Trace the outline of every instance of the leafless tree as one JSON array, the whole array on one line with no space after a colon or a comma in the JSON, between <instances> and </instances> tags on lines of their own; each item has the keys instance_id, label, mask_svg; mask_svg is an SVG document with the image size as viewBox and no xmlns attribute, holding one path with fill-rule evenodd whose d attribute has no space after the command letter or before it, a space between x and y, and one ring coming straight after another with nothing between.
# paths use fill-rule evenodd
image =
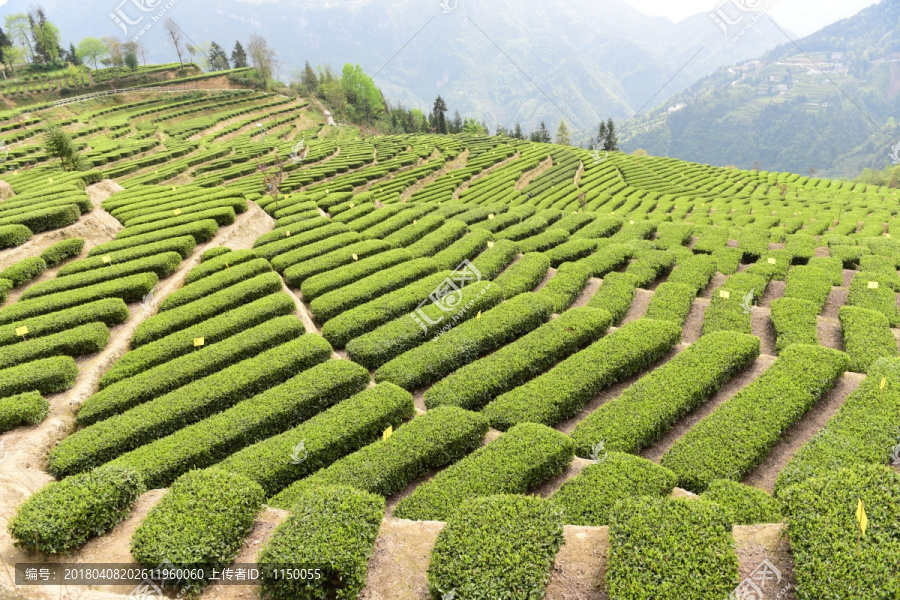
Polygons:
<instances>
[{"instance_id":1,"label":"leafless tree","mask_svg":"<svg viewBox=\"0 0 900 600\"><path fill-rule=\"evenodd\" d=\"M164 28L170 36L174 47L178 56L179 62L183 69L182 46L181 48L182 40L182 34L180 29L175 22L175 21L168 17L164 23Z\"/></svg>"},{"instance_id":2,"label":"leafless tree","mask_svg":"<svg viewBox=\"0 0 900 600\"><path fill-rule=\"evenodd\" d=\"M101 40L106 47L109 54L109 60L113 67L120 67L124 65L124 54L121 40L119 38L112 36L101 37Z\"/></svg>"},{"instance_id":3,"label":"leafless tree","mask_svg":"<svg viewBox=\"0 0 900 600\"><path fill-rule=\"evenodd\" d=\"M285 177L285 158L279 158L277 148L274 148L272 155L272 164L256 159L257 167L258 172L262 174L264 187L263 194L271 196L275 204L276 213L278 209L278 201L280 193L280 187Z\"/></svg>"},{"instance_id":4,"label":"leafless tree","mask_svg":"<svg viewBox=\"0 0 900 600\"><path fill-rule=\"evenodd\" d=\"M248 44L248 53L251 63L264 79L268 80L271 76L275 65L275 51L269 47L265 39L260 34L251 34Z\"/></svg>"}]
</instances>

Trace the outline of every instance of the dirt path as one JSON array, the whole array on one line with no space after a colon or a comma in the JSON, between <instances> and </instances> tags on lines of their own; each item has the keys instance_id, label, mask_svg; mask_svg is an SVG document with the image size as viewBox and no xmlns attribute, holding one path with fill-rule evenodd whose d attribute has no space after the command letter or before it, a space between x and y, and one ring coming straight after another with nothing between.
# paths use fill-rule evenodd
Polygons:
<instances>
[{"instance_id":1,"label":"dirt path","mask_svg":"<svg viewBox=\"0 0 900 600\"><path fill-rule=\"evenodd\" d=\"M410 200L414 193L424 188L441 177L453 171L465 168L468 162L469 153L469 149L465 148L455 159L446 163L442 168L412 185L401 193L400 201L403 202Z\"/></svg>"},{"instance_id":2,"label":"dirt path","mask_svg":"<svg viewBox=\"0 0 900 600\"><path fill-rule=\"evenodd\" d=\"M548 155L536 168L525 172L517 181L514 189L517 191L521 191L530 184L532 180L533 180L541 175L553 166L553 159Z\"/></svg>"}]
</instances>

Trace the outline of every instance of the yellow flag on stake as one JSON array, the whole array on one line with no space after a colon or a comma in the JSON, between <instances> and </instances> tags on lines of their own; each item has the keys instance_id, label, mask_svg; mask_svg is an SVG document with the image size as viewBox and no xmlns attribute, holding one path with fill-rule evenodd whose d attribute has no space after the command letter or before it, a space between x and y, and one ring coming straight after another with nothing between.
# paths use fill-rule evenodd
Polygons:
<instances>
[{"instance_id":1,"label":"yellow flag on stake","mask_svg":"<svg viewBox=\"0 0 900 600\"><path fill-rule=\"evenodd\" d=\"M354 261L358 261L358 255L354 253L353 255L352 253L352 257Z\"/></svg>"},{"instance_id":2,"label":"yellow flag on stake","mask_svg":"<svg viewBox=\"0 0 900 600\"><path fill-rule=\"evenodd\" d=\"M15 329L15 334L18 336L24 336L28 334L29 332L28 327L24 326Z\"/></svg>"},{"instance_id":3,"label":"yellow flag on stake","mask_svg":"<svg viewBox=\"0 0 900 600\"><path fill-rule=\"evenodd\" d=\"M479 311L476 316L476 320L479 320L481 317L482 312L480 311Z\"/></svg>"},{"instance_id":4,"label":"yellow flag on stake","mask_svg":"<svg viewBox=\"0 0 900 600\"><path fill-rule=\"evenodd\" d=\"M883 377L880 383L880 388L882 391L885 387L886 383L886 376L884 379Z\"/></svg>"},{"instance_id":5,"label":"yellow flag on stake","mask_svg":"<svg viewBox=\"0 0 900 600\"><path fill-rule=\"evenodd\" d=\"M194 346L196 347L200 347L205 345L205 338L203 337L199 337L194 339Z\"/></svg>"},{"instance_id":6,"label":"yellow flag on stake","mask_svg":"<svg viewBox=\"0 0 900 600\"><path fill-rule=\"evenodd\" d=\"M108 255L106 255L101 258L102 262L106 264L110 264L111 262L111 257Z\"/></svg>"},{"instance_id":7,"label":"yellow flag on stake","mask_svg":"<svg viewBox=\"0 0 900 600\"><path fill-rule=\"evenodd\" d=\"M866 532L868 521L863 502L860 498L858 501L858 506L855 514L858 522L861 533L864 536Z\"/></svg>"},{"instance_id":8,"label":"yellow flag on stake","mask_svg":"<svg viewBox=\"0 0 900 600\"><path fill-rule=\"evenodd\" d=\"M392 436L393 432L393 428L394 427L390 426L383 432L383 440L386 441Z\"/></svg>"}]
</instances>

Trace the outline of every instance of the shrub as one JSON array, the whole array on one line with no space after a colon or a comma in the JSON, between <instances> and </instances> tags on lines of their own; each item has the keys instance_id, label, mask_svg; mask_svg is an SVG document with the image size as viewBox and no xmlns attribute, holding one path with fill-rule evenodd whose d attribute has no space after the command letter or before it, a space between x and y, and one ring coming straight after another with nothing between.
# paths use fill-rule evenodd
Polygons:
<instances>
[{"instance_id":1,"label":"shrub","mask_svg":"<svg viewBox=\"0 0 900 600\"><path fill-rule=\"evenodd\" d=\"M532 291L545 277L550 267L550 260L542 253L530 253L523 256L493 281L503 290L506 300L515 297L523 293Z\"/></svg>"},{"instance_id":2,"label":"shrub","mask_svg":"<svg viewBox=\"0 0 900 600\"><path fill-rule=\"evenodd\" d=\"M76 222L82 214L79 207L75 203L38 209L6 217L0 215L0 226L13 225L22 225L34 233L39 233L68 226Z\"/></svg>"},{"instance_id":3,"label":"shrub","mask_svg":"<svg viewBox=\"0 0 900 600\"><path fill-rule=\"evenodd\" d=\"M43 251L40 257L44 260L48 267L53 267L69 259L79 255L84 247L85 241L80 238L72 238L57 243L49 247Z\"/></svg>"},{"instance_id":4,"label":"shrub","mask_svg":"<svg viewBox=\"0 0 900 600\"><path fill-rule=\"evenodd\" d=\"M683 326L690 311L697 292L691 285L665 282L658 286L648 307L645 318L670 321Z\"/></svg>"},{"instance_id":5,"label":"shrub","mask_svg":"<svg viewBox=\"0 0 900 600\"><path fill-rule=\"evenodd\" d=\"M430 384L477 358L495 350L539 326L549 318L552 308L547 301L535 294L523 294L488 311L478 318L468 320L440 336L391 360L377 370L374 377L376 381L389 381L408 390L413 390Z\"/></svg>"},{"instance_id":6,"label":"shrub","mask_svg":"<svg viewBox=\"0 0 900 600\"><path fill-rule=\"evenodd\" d=\"M253 248L260 257L271 261L279 256L329 238L340 238L349 232L345 225L333 223L328 225L300 233L294 233L292 226L283 232L280 240L262 244L258 240ZM295 263L287 257L283 257L284 267ZM348 236L355 241L359 240L358 236ZM278 263L273 263L276 269L280 269Z\"/></svg>"},{"instance_id":7,"label":"shrub","mask_svg":"<svg viewBox=\"0 0 900 600\"><path fill-rule=\"evenodd\" d=\"M608 311L612 317L614 324L618 324L626 315L633 301L637 286L636 278L631 274L614 272L606 275L600 288L590 300L588 306Z\"/></svg>"},{"instance_id":8,"label":"shrub","mask_svg":"<svg viewBox=\"0 0 900 600\"><path fill-rule=\"evenodd\" d=\"M808 261L808 266L818 268L826 272L831 282L831 286L841 286L843 283L843 265L839 259L832 257L814 257Z\"/></svg>"},{"instance_id":9,"label":"shrub","mask_svg":"<svg viewBox=\"0 0 900 600\"><path fill-rule=\"evenodd\" d=\"M610 216L611 217L602 217L593 222L572 234L572 239L576 239L580 238L591 239L607 238L616 233L622 226L624 222L622 218Z\"/></svg>"},{"instance_id":10,"label":"shrub","mask_svg":"<svg viewBox=\"0 0 900 600\"><path fill-rule=\"evenodd\" d=\"M155 315L138 326L132 338L132 346L137 347L149 343L232 309L282 290L282 281L278 275L270 272L262 274L214 293L204 298Z\"/></svg>"},{"instance_id":11,"label":"shrub","mask_svg":"<svg viewBox=\"0 0 900 600\"><path fill-rule=\"evenodd\" d=\"M191 468L209 466L252 443L280 433L353 395L365 388L369 381L368 372L352 362L335 360L322 363L298 374L283 384L240 402L226 410L121 456L112 463L134 470L140 474L149 487L163 487ZM290 449L281 459L287 464L292 453Z\"/></svg>"},{"instance_id":12,"label":"shrub","mask_svg":"<svg viewBox=\"0 0 900 600\"><path fill-rule=\"evenodd\" d=\"M27 283L42 273L47 267L46 261L39 257L31 257L19 261L4 270L0 274L0 278L8 280L12 282L14 287L19 287Z\"/></svg>"},{"instance_id":13,"label":"shrub","mask_svg":"<svg viewBox=\"0 0 900 600\"><path fill-rule=\"evenodd\" d=\"M326 293L346 286L399 264L410 261L412 257L408 251L402 249L385 251L363 259L345 266L338 267L328 272L315 275L302 282L301 291L305 301L310 301Z\"/></svg>"},{"instance_id":14,"label":"shrub","mask_svg":"<svg viewBox=\"0 0 900 600\"><path fill-rule=\"evenodd\" d=\"M379 440L293 484L271 499L269 505L290 510L303 491L334 485L345 485L385 497L395 494L426 473L445 467L464 457L480 446L488 428L487 420L480 415L457 408L448 406L437 408L419 416L401 427L387 440Z\"/></svg>"},{"instance_id":15,"label":"shrub","mask_svg":"<svg viewBox=\"0 0 900 600\"><path fill-rule=\"evenodd\" d=\"M520 252L524 253L539 252L546 252L559 245L564 243L569 240L569 235L566 231L559 229L545 231L542 233L525 238L516 242Z\"/></svg>"},{"instance_id":16,"label":"shrub","mask_svg":"<svg viewBox=\"0 0 900 600\"><path fill-rule=\"evenodd\" d=\"M232 455L219 464L219 468L240 474L262 485L268 496L272 496L294 482L379 439L388 427L396 428L416 415L412 394L386 382L365 390L346 400L339 403L284 433L258 442ZM284 457L298 457L302 462L293 459L289 461Z\"/></svg>"},{"instance_id":17,"label":"shrub","mask_svg":"<svg viewBox=\"0 0 900 600\"><path fill-rule=\"evenodd\" d=\"M126 302L132 302L139 301L151 291L159 279L154 273L141 273L116 280L100 283L78 289L59 292L27 300L20 301L0 311L0 324L8 324L32 317L40 316L107 298L120 298Z\"/></svg>"},{"instance_id":18,"label":"shrub","mask_svg":"<svg viewBox=\"0 0 900 600\"><path fill-rule=\"evenodd\" d=\"M39 490L20 506L8 529L17 546L49 554L67 553L81 546L90 539L110 530L130 514L132 505L146 488L135 474L122 469L111 467L103 467L56 482L52 482Z\"/></svg>"},{"instance_id":19,"label":"shrub","mask_svg":"<svg viewBox=\"0 0 900 600\"><path fill-rule=\"evenodd\" d=\"M717 268L719 272L725 275L730 275L736 273L738 269L743 256L743 252L739 248L723 247L717 249L712 253L712 257L717 263Z\"/></svg>"},{"instance_id":20,"label":"shrub","mask_svg":"<svg viewBox=\"0 0 900 600\"><path fill-rule=\"evenodd\" d=\"M385 499L369 493L346 487L327 487L303 491L298 495L290 516L276 529L268 543L261 549L258 560L262 573L264 595L275 600L312 600L328 597L340 600L351 600L357 597L365 585L368 565L385 512ZM319 573L320 577L304 579L287 579L277 575L279 569L291 569L299 567Z\"/></svg>"},{"instance_id":21,"label":"shrub","mask_svg":"<svg viewBox=\"0 0 900 600\"><path fill-rule=\"evenodd\" d=\"M509 240L500 240L480 254L472 263L475 268L481 273L483 279L493 280L517 258L518 254L518 246L513 242ZM477 235L477 229L472 233Z\"/></svg>"},{"instance_id":22,"label":"shrub","mask_svg":"<svg viewBox=\"0 0 900 600\"><path fill-rule=\"evenodd\" d=\"M233 224L235 220L235 210L230 206L204 210L199 212L176 217L158 220L153 222L126 227L117 234L116 241L152 233L157 231L166 230L207 220L215 221L219 227Z\"/></svg>"},{"instance_id":23,"label":"shrub","mask_svg":"<svg viewBox=\"0 0 900 600\"><path fill-rule=\"evenodd\" d=\"M302 323L293 316L284 316L264 323L218 343L205 345L196 352L176 358L128 379L106 387L90 397L83 403L78 412L78 423L82 425L91 424L175 390L201 378L215 373L241 360L252 357L267 349L295 339L305 332Z\"/></svg>"},{"instance_id":24,"label":"shrub","mask_svg":"<svg viewBox=\"0 0 900 600\"><path fill-rule=\"evenodd\" d=\"M310 303L310 309L318 321L325 322L337 316L341 313L365 303L373 298L398 289L438 270L437 264L433 259L424 258L397 265L359 280L355 285L330 292L318 297Z\"/></svg>"},{"instance_id":25,"label":"shrub","mask_svg":"<svg viewBox=\"0 0 900 600\"><path fill-rule=\"evenodd\" d=\"M42 337L90 323L99 322L111 327L125 322L130 315L126 304L119 298L109 298L63 310L46 315L23 320L0 326L0 346L6 346L23 341L22 336L16 335L15 330L23 326L28 329L27 340L34 340Z\"/></svg>"},{"instance_id":26,"label":"shrub","mask_svg":"<svg viewBox=\"0 0 900 600\"><path fill-rule=\"evenodd\" d=\"M573 239L550 250L545 253L550 260L551 266L555 268L564 263L570 261L576 261L587 257L595 252L597 245L597 241L589 239Z\"/></svg>"},{"instance_id":27,"label":"shrub","mask_svg":"<svg viewBox=\"0 0 900 600\"><path fill-rule=\"evenodd\" d=\"M176 252L183 258L189 257L194 251L196 244L193 237L187 236L182 236L142 245L137 247L110 253L102 256L93 256L73 262L62 267L57 271L57 276L61 277L101 268L107 268L112 265L133 261L139 259L171 252ZM108 258L110 262L105 262L103 258Z\"/></svg>"},{"instance_id":28,"label":"shrub","mask_svg":"<svg viewBox=\"0 0 900 600\"><path fill-rule=\"evenodd\" d=\"M49 404L36 390L0 399L0 432L4 432L22 425L35 425L41 422L49 413Z\"/></svg>"},{"instance_id":29,"label":"shrub","mask_svg":"<svg viewBox=\"0 0 900 600\"><path fill-rule=\"evenodd\" d=\"M846 598L890 598L900 596L900 583L895 566L900 562L900 548L896 542L900 533L900 511L896 502L900 494L900 474L881 465L857 465L834 472L829 472L788 489L785 495L791 550L794 558L798 597L804 600L836 600ZM869 520L866 535L859 538L855 514L859 501L863 502Z\"/></svg>"},{"instance_id":30,"label":"shrub","mask_svg":"<svg viewBox=\"0 0 900 600\"><path fill-rule=\"evenodd\" d=\"M559 267L556 273L538 293L539 296L547 298L551 302L553 312L557 314L563 313L578 297L584 289L590 278L590 272L585 265L577 263L565 263Z\"/></svg>"},{"instance_id":31,"label":"shrub","mask_svg":"<svg viewBox=\"0 0 900 600\"><path fill-rule=\"evenodd\" d=\"M104 374L100 381L100 389L118 381L134 376L151 368L196 351L193 340L203 337L206 344L215 344L272 319L291 314L297 309L294 301L288 294L277 292L191 326L134 349L127 353Z\"/></svg>"},{"instance_id":32,"label":"shrub","mask_svg":"<svg viewBox=\"0 0 900 600\"><path fill-rule=\"evenodd\" d=\"M715 260L711 256L700 254L687 259L684 263L679 265L668 277L667 282L687 285L695 290L695 295L705 289L715 274L717 269L717 265Z\"/></svg>"},{"instance_id":33,"label":"shrub","mask_svg":"<svg viewBox=\"0 0 900 600\"><path fill-rule=\"evenodd\" d=\"M591 398L608 386L641 372L663 358L681 338L681 328L669 322L641 319L625 326L558 364L552 369L527 383L500 396L486 407L484 412L496 429L505 430L519 423L528 422L554 425L577 414Z\"/></svg>"},{"instance_id":34,"label":"shrub","mask_svg":"<svg viewBox=\"0 0 900 600\"><path fill-rule=\"evenodd\" d=\"M895 416L900 408L900 358L885 358L877 361L869 367L867 377L847 399L835 415L828 422L791 460L778 476L775 488L777 496L792 486L814 477L819 477L847 468L870 464L883 465L891 460L891 453L899 442Z\"/></svg>"},{"instance_id":35,"label":"shrub","mask_svg":"<svg viewBox=\"0 0 900 600\"><path fill-rule=\"evenodd\" d=\"M515 427L492 442L418 486L411 495L401 500L393 513L395 517L416 520L449 520L466 500L498 494L524 494L563 472L573 458L573 443L569 437L548 427L533 423L524 423Z\"/></svg>"},{"instance_id":36,"label":"shrub","mask_svg":"<svg viewBox=\"0 0 900 600\"><path fill-rule=\"evenodd\" d=\"M669 600L720 600L732 593L739 582L738 560L726 512L716 504L695 500L659 498L635 498L622 501L611 511L609 532L610 548L606 581L610 597L625 600L649 600L653 598L665 598Z\"/></svg>"},{"instance_id":37,"label":"shrub","mask_svg":"<svg viewBox=\"0 0 900 600\"><path fill-rule=\"evenodd\" d=\"M94 247L88 253L89 257L99 256L129 249L133 249L172 238L177 238L189 235L194 238L196 244L210 241L217 233L219 226L215 220L207 219L148 233L115 240Z\"/></svg>"},{"instance_id":38,"label":"shrub","mask_svg":"<svg viewBox=\"0 0 900 600\"><path fill-rule=\"evenodd\" d=\"M848 356L830 348L795 344L784 350L777 361L765 373L718 408L677 441L663 457L660 464L673 470L678 477L680 486L692 491L703 491L715 479L741 479L762 461L788 428L797 422L842 376L848 365Z\"/></svg>"},{"instance_id":39,"label":"shrub","mask_svg":"<svg viewBox=\"0 0 900 600\"><path fill-rule=\"evenodd\" d=\"M859 272L853 277L848 294L847 305L868 309L880 312L886 316L891 327L897 327L900 323L900 315L896 301L896 294L885 282L885 278L877 272ZM874 289L868 286L873 283L878 286Z\"/></svg>"},{"instance_id":40,"label":"shrub","mask_svg":"<svg viewBox=\"0 0 900 600\"><path fill-rule=\"evenodd\" d=\"M95 269L81 273L60 277L32 286L20 297L24 300L85 287L142 273L153 273L159 278L165 278L175 272L182 260L181 256L174 251L162 254L110 266L104 269Z\"/></svg>"},{"instance_id":41,"label":"shrub","mask_svg":"<svg viewBox=\"0 0 900 600\"><path fill-rule=\"evenodd\" d=\"M300 288L305 280L316 275L325 274L340 267L354 263L353 255L356 254L358 260L362 260L368 257L377 255L391 248L387 243L380 240L367 240L348 245L293 265L283 270L283 274L288 285L294 288Z\"/></svg>"},{"instance_id":42,"label":"shrub","mask_svg":"<svg viewBox=\"0 0 900 600\"><path fill-rule=\"evenodd\" d=\"M865 373L870 365L879 359L885 357L896 357L898 353L897 341L891 331L888 319L880 312L852 306L842 306L839 312L839 316L843 334L844 348L850 358L849 370L860 373Z\"/></svg>"},{"instance_id":43,"label":"shrub","mask_svg":"<svg viewBox=\"0 0 900 600\"><path fill-rule=\"evenodd\" d=\"M8 292L13 288L13 283L9 280L0 278L0 304L3 304L6 300L8 296Z\"/></svg>"},{"instance_id":44,"label":"shrub","mask_svg":"<svg viewBox=\"0 0 900 600\"><path fill-rule=\"evenodd\" d=\"M448 593L455 592L461 598L535 598L543 596L545 587L549 583L556 554L564 540L561 513L553 504L540 498L511 495L497 495L484 498L475 498L464 503L460 510L438 534L432 553L428 573L429 588L433 597L447 597Z\"/></svg>"},{"instance_id":45,"label":"shrub","mask_svg":"<svg viewBox=\"0 0 900 600\"><path fill-rule=\"evenodd\" d=\"M670 494L675 485L674 473L648 460L635 456L618 452L608 453L601 452L594 463L585 467L579 475L567 481L551 498L552 502L562 510L564 524L587 526L604 526L609 524L610 513L617 502L626 498L650 496L664 497Z\"/></svg>"},{"instance_id":46,"label":"shrub","mask_svg":"<svg viewBox=\"0 0 900 600\"><path fill-rule=\"evenodd\" d=\"M812 266L798 266L793 268L787 273L785 293L785 298L795 298L811 302L816 308L816 315L823 309L832 287L829 274L822 269Z\"/></svg>"},{"instance_id":47,"label":"shrub","mask_svg":"<svg viewBox=\"0 0 900 600\"><path fill-rule=\"evenodd\" d=\"M217 257L219 257L225 254L232 252L232 249L224 246L219 246L206 250L201 256L200 262L203 263Z\"/></svg>"},{"instance_id":48,"label":"shrub","mask_svg":"<svg viewBox=\"0 0 900 600\"><path fill-rule=\"evenodd\" d=\"M749 486L731 480L717 480L712 482L707 490L700 498L717 504L724 509L730 522L736 525L751 525L782 522L782 517L780 503L762 489Z\"/></svg>"},{"instance_id":49,"label":"shrub","mask_svg":"<svg viewBox=\"0 0 900 600\"><path fill-rule=\"evenodd\" d=\"M29 240L33 234L31 230L24 225L18 224L0 225L0 249L5 249L18 246Z\"/></svg>"},{"instance_id":50,"label":"shrub","mask_svg":"<svg viewBox=\"0 0 900 600\"><path fill-rule=\"evenodd\" d=\"M629 265L626 270L627 274L634 276L637 287L646 288L653 284L657 279L672 269L675 263L675 255L671 252L660 250L652 250L639 254L636 260Z\"/></svg>"},{"instance_id":51,"label":"shrub","mask_svg":"<svg viewBox=\"0 0 900 600\"><path fill-rule=\"evenodd\" d=\"M818 307L811 301L790 297L775 299L771 304L771 319L776 332L776 352L779 353L792 344L805 344L814 345L818 344L817 333L817 325Z\"/></svg>"},{"instance_id":52,"label":"shrub","mask_svg":"<svg viewBox=\"0 0 900 600\"><path fill-rule=\"evenodd\" d=\"M162 437L223 410L242 400L282 383L299 371L330 359L331 349L320 337L303 335L298 339L279 346L129 410L83 429L64 439L50 454L49 467L54 476L63 476L81 471L106 462L123 453Z\"/></svg>"},{"instance_id":53,"label":"shrub","mask_svg":"<svg viewBox=\"0 0 900 600\"><path fill-rule=\"evenodd\" d=\"M256 254L253 250L242 250L232 251L226 248L228 252L202 259L201 264L191 270L185 279L184 285L187 286L206 278L230 269L232 267L253 261L258 258Z\"/></svg>"},{"instance_id":54,"label":"shrub","mask_svg":"<svg viewBox=\"0 0 900 600\"><path fill-rule=\"evenodd\" d=\"M78 368L74 360L67 356L54 356L25 363L12 367L0 370L0 398L35 390L43 394L49 394L65 391L73 386L78 374Z\"/></svg>"},{"instance_id":55,"label":"shrub","mask_svg":"<svg viewBox=\"0 0 900 600\"><path fill-rule=\"evenodd\" d=\"M433 339L448 328L476 317L482 311L488 311L502 302L502 292L498 286L488 281L483 281L465 286L458 295L459 300L452 307L446 306L449 302L427 304L412 314L402 316L350 341L346 346L348 358L370 369L375 369L406 352L428 341L429 333L426 323L432 327L430 333Z\"/></svg>"},{"instance_id":56,"label":"shrub","mask_svg":"<svg viewBox=\"0 0 900 600\"><path fill-rule=\"evenodd\" d=\"M6 346L0 358L0 369L9 367L43 358L62 355L76 357L98 352L105 347L109 339L109 331L104 323L89 323L71 329Z\"/></svg>"},{"instance_id":57,"label":"shrub","mask_svg":"<svg viewBox=\"0 0 900 600\"><path fill-rule=\"evenodd\" d=\"M673 427L680 419L712 397L734 376L759 356L761 341L753 336L731 332L718 332L703 337L662 366L645 376L625 390L619 397L603 405L580 422L572 433L578 456L589 458L595 445L602 441L606 450L635 453L650 446Z\"/></svg>"},{"instance_id":58,"label":"shrub","mask_svg":"<svg viewBox=\"0 0 900 600\"><path fill-rule=\"evenodd\" d=\"M244 538L251 528L265 498L262 489L252 481L235 474L216 470L197 470L186 474L178 479L157 505L153 507L132 536L130 549L133 557L141 564L154 568L161 564L170 563L177 568L188 569L199 566L211 569L221 569L228 565L238 553ZM195 590L206 584L205 580L186 577L180 580Z\"/></svg>"},{"instance_id":59,"label":"shrub","mask_svg":"<svg viewBox=\"0 0 900 600\"><path fill-rule=\"evenodd\" d=\"M429 409L448 404L471 410L481 409L496 397L530 380L561 360L600 338L610 326L610 317L606 311L584 307L565 312L559 317L489 355L461 368L438 382L425 392L424 403Z\"/></svg>"},{"instance_id":60,"label":"shrub","mask_svg":"<svg viewBox=\"0 0 900 600\"><path fill-rule=\"evenodd\" d=\"M254 259L224 270L187 285L168 296L161 304L159 310L163 312L206 298L215 293L233 286L258 275L271 272L271 265L265 259Z\"/></svg>"}]
</instances>

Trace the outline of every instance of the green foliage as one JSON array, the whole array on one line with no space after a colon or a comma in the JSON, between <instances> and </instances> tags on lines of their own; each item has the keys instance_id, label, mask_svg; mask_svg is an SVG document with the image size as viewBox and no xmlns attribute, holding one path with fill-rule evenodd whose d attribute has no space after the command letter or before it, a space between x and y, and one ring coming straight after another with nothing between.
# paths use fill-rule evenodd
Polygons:
<instances>
[{"instance_id":1,"label":"green foliage","mask_svg":"<svg viewBox=\"0 0 900 600\"><path fill-rule=\"evenodd\" d=\"M26 339L30 340L77 327L88 323L99 322L111 327L125 322L130 314L126 304L119 298L110 298L93 302L41 316L30 318L0 326L0 346L6 346L23 341L21 336L15 333L16 329L24 326L29 330Z\"/></svg>"},{"instance_id":2,"label":"green foliage","mask_svg":"<svg viewBox=\"0 0 900 600\"><path fill-rule=\"evenodd\" d=\"M617 502L623 499L637 497L664 497L670 494L675 485L675 473L637 456L616 452L609 453L598 448L596 462L585 467L579 475L567 481L551 498L552 502L563 511L563 522L570 525L593 526L604 526L609 524L610 513Z\"/></svg>"},{"instance_id":3,"label":"green foliage","mask_svg":"<svg viewBox=\"0 0 900 600\"><path fill-rule=\"evenodd\" d=\"M550 259L542 253L530 253L523 256L493 281L503 290L506 299L513 298L523 293L532 291L545 277L550 267Z\"/></svg>"},{"instance_id":4,"label":"green foliage","mask_svg":"<svg viewBox=\"0 0 900 600\"><path fill-rule=\"evenodd\" d=\"M19 224L10 224L6 225L0 225L0 249L5 249L15 247L22 244L32 237L33 233L27 226Z\"/></svg>"},{"instance_id":5,"label":"green foliage","mask_svg":"<svg viewBox=\"0 0 900 600\"><path fill-rule=\"evenodd\" d=\"M684 324L690 311L697 292L692 286L684 284L666 282L659 285L656 289L644 317L651 319L670 321L680 325Z\"/></svg>"},{"instance_id":6,"label":"green foliage","mask_svg":"<svg viewBox=\"0 0 900 600\"><path fill-rule=\"evenodd\" d=\"M779 353L792 344L803 344L814 345L818 344L817 333L817 317L819 312L818 308L813 302L793 297L787 297L773 300L770 306L772 323L776 332L776 352Z\"/></svg>"},{"instance_id":7,"label":"green foliage","mask_svg":"<svg viewBox=\"0 0 900 600\"><path fill-rule=\"evenodd\" d=\"M844 348L850 358L849 370L860 373L866 373L869 366L881 358L888 357L896 357L898 353L898 346L890 327L889 321L882 313L853 306L842 306L839 311L839 317L843 334Z\"/></svg>"},{"instance_id":8,"label":"green foliage","mask_svg":"<svg viewBox=\"0 0 900 600\"><path fill-rule=\"evenodd\" d=\"M80 238L71 238L57 243L49 247L42 252L41 257L49 267L53 267L69 259L79 255L84 247L85 241Z\"/></svg>"},{"instance_id":9,"label":"green foliage","mask_svg":"<svg viewBox=\"0 0 900 600\"><path fill-rule=\"evenodd\" d=\"M48 121L45 126L44 131L44 150L48 156L55 159L59 159L64 171L75 170L84 170L84 162L72 140L71 136L56 124Z\"/></svg>"},{"instance_id":10,"label":"green foliage","mask_svg":"<svg viewBox=\"0 0 900 600\"><path fill-rule=\"evenodd\" d=\"M50 406L48 402L36 391L32 391L8 397L0 398L0 432L4 432L22 425L35 425L41 422L48 415Z\"/></svg>"},{"instance_id":11,"label":"green foliage","mask_svg":"<svg viewBox=\"0 0 900 600\"><path fill-rule=\"evenodd\" d=\"M96 269L107 268L111 266L144 258L173 252L177 252L182 258L187 258L192 254L196 246L194 238L190 236L182 236L149 243L136 247L109 253L105 255L92 255L89 251L90 258L82 259L65 265L58 270L57 276L62 277ZM108 264L103 258L109 258Z\"/></svg>"},{"instance_id":12,"label":"green foliage","mask_svg":"<svg viewBox=\"0 0 900 600\"><path fill-rule=\"evenodd\" d=\"M432 553L428 573L430 596L435 599L446 598L450 592L461 598L480 600L510 597L532 600L541 599L550 580L556 554L563 542L563 523L559 509L549 502L540 498L511 495L497 495L484 498L475 498L465 503L438 535Z\"/></svg>"},{"instance_id":13,"label":"green foliage","mask_svg":"<svg viewBox=\"0 0 900 600\"><path fill-rule=\"evenodd\" d=\"M735 481L727 480L716 480L711 483L706 492L702 494L701 499L720 505L726 512L729 522L738 525L751 525L782 522L781 504L763 490L745 485Z\"/></svg>"},{"instance_id":14,"label":"green foliage","mask_svg":"<svg viewBox=\"0 0 900 600\"><path fill-rule=\"evenodd\" d=\"M232 249L224 246L218 246L205 251L201 256L201 264L206 262L214 258L219 257L232 252Z\"/></svg>"},{"instance_id":15,"label":"green foliage","mask_svg":"<svg viewBox=\"0 0 900 600\"><path fill-rule=\"evenodd\" d=\"M146 489L135 473L113 467L103 467L56 482L52 482L40 489L20 506L7 529L18 547L49 554L68 553L78 548L93 537L106 533L130 514L132 505Z\"/></svg>"},{"instance_id":16,"label":"green foliage","mask_svg":"<svg viewBox=\"0 0 900 600\"><path fill-rule=\"evenodd\" d=\"M0 369L6 368L43 358L58 356L82 356L98 352L106 346L110 336L109 331L104 323L94 322L55 333L29 340L27 338L19 343L5 346L0 357Z\"/></svg>"},{"instance_id":17,"label":"green foliage","mask_svg":"<svg viewBox=\"0 0 900 600\"><path fill-rule=\"evenodd\" d=\"M181 262L182 258L177 252L168 252L163 254L157 255L109 266L105 268L92 270L56 278L30 287L20 298L24 300L77 289L113 280L118 280L133 275L144 273L152 273L161 279L169 276L177 269ZM132 295L132 301L140 299Z\"/></svg>"},{"instance_id":18,"label":"green foliage","mask_svg":"<svg viewBox=\"0 0 900 600\"><path fill-rule=\"evenodd\" d=\"M20 364L16 366L0 370L0 397L4 397L35 390L43 394L49 394L65 391L74 385L78 372L78 368L74 360L68 356L55 356Z\"/></svg>"},{"instance_id":19,"label":"green foliage","mask_svg":"<svg viewBox=\"0 0 900 600\"><path fill-rule=\"evenodd\" d=\"M19 261L0 272L0 278L11 281L15 287L19 287L27 283L42 273L48 266L42 257L31 257Z\"/></svg>"}]
</instances>

